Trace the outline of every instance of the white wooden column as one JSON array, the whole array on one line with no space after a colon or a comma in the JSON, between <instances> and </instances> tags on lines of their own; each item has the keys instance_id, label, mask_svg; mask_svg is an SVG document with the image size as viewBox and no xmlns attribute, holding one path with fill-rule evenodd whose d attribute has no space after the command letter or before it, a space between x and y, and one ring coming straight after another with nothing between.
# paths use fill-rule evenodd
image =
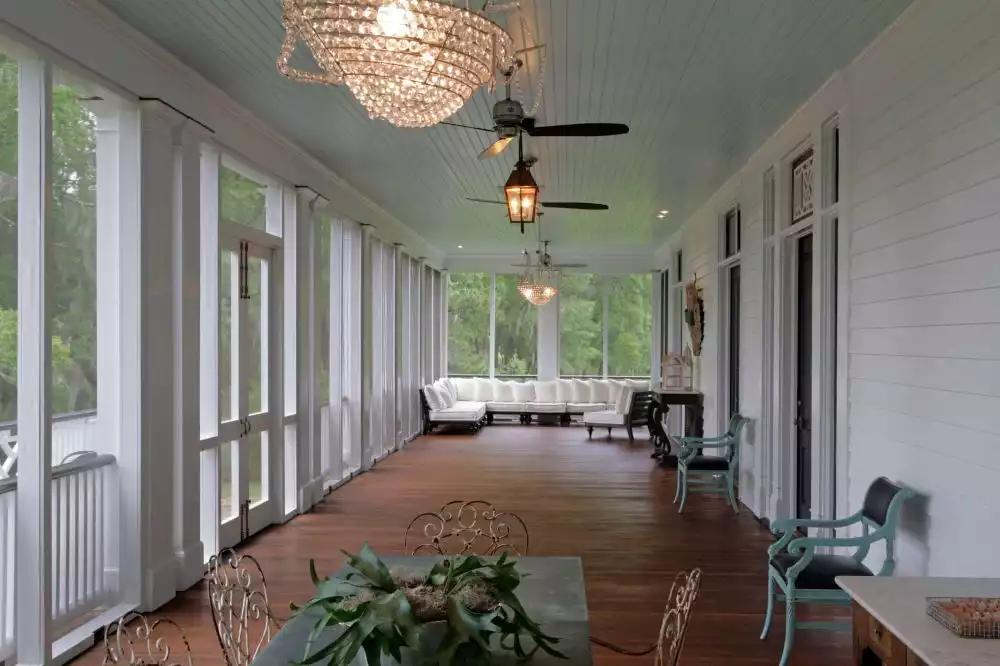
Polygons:
<instances>
[{"instance_id":1,"label":"white wooden column","mask_svg":"<svg viewBox=\"0 0 1000 666\"><path fill-rule=\"evenodd\" d=\"M362 225L361 246L361 373L361 451L360 466L361 470L369 470L372 463L374 429L371 422L373 399L373 361L374 347L372 337L373 328L372 323L373 312L372 299L373 294L372 227L368 225Z\"/></svg>"},{"instance_id":2,"label":"white wooden column","mask_svg":"<svg viewBox=\"0 0 1000 666\"><path fill-rule=\"evenodd\" d=\"M448 377L448 334L449 314L448 307L449 285L450 278L447 270L441 270L441 307L439 315L441 336L438 375L440 377Z\"/></svg>"},{"instance_id":3,"label":"white wooden column","mask_svg":"<svg viewBox=\"0 0 1000 666\"><path fill-rule=\"evenodd\" d=\"M174 302L173 259L175 127L186 120L161 102L149 101L141 105L140 229L141 233L140 267L141 309L141 431L138 469L122 469L122 476L138 474L140 486L136 503L141 509L143 548L140 559L143 577L141 608L156 608L172 598L176 590L177 572L172 528L175 490L178 480L174 478L175 416L174 408L176 355L174 345Z\"/></svg>"},{"instance_id":4,"label":"white wooden column","mask_svg":"<svg viewBox=\"0 0 1000 666\"><path fill-rule=\"evenodd\" d=\"M553 380L559 377L560 366L559 349L559 297L558 293L554 298L545 305L537 306L538 323L537 330L537 348L538 352L537 373L539 380Z\"/></svg>"},{"instance_id":5,"label":"white wooden column","mask_svg":"<svg viewBox=\"0 0 1000 666\"><path fill-rule=\"evenodd\" d=\"M652 286L651 293L651 299L652 325L651 329L652 339L650 364L651 362L651 386L655 388L661 386L661 369L660 362L663 352L662 346L663 332L662 328L663 314L663 294L662 273L658 270L652 272L651 277Z\"/></svg>"},{"instance_id":6,"label":"white wooden column","mask_svg":"<svg viewBox=\"0 0 1000 666\"><path fill-rule=\"evenodd\" d=\"M296 483L298 490L298 511L302 513L309 510L322 496L322 483L316 484L319 449L319 432L315 411L315 319L314 296L315 291L314 268L315 253L314 249L315 222L313 218L313 203L318 195L307 187L297 188L294 203L296 228L294 244L288 251L294 251L296 259L296 287L295 291L297 308L295 315L296 327L296 408L297 412Z\"/></svg>"},{"instance_id":7,"label":"white wooden column","mask_svg":"<svg viewBox=\"0 0 1000 666\"><path fill-rule=\"evenodd\" d=\"M51 320L49 290L46 273L50 262L51 180L51 67L43 60L28 56L20 60L18 103L18 295L18 476L16 530L16 562L15 633L19 663L33 666L47 663L51 656L51 575L52 563L50 482L51 478Z\"/></svg>"},{"instance_id":8,"label":"white wooden column","mask_svg":"<svg viewBox=\"0 0 1000 666\"><path fill-rule=\"evenodd\" d=\"M211 133L196 123L188 121L174 131L174 193L172 253L174 331L173 342L177 360L174 366L174 477L177 490L174 500L174 553L177 565L176 590L186 590L202 577L205 554L200 531L201 499L200 466L200 412L201 248L201 148L204 141L210 139Z\"/></svg>"},{"instance_id":9,"label":"white wooden column","mask_svg":"<svg viewBox=\"0 0 1000 666\"><path fill-rule=\"evenodd\" d=\"M106 100L87 103L97 117L97 266L97 354L100 361L97 368L98 447L101 452L114 454L118 460L118 496L108 502L113 508L108 522L118 528L107 531L104 557L107 586L119 589L119 601L137 605L141 600L141 566L142 522L137 499L142 494L139 470L141 427L139 403L141 388L140 363L140 225L136 222L140 217L140 112L134 104Z\"/></svg>"}]
</instances>

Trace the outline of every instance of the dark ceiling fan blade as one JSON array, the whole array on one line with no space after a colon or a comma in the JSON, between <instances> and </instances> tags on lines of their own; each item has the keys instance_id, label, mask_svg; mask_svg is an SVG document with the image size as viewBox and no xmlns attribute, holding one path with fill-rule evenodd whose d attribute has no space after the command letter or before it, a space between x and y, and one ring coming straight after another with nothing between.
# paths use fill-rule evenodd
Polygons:
<instances>
[{"instance_id":1,"label":"dark ceiling fan blade","mask_svg":"<svg viewBox=\"0 0 1000 666\"><path fill-rule=\"evenodd\" d=\"M628 125L615 123L584 123L560 125L536 126L526 120L523 125L524 130L532 137L542 137L547 136L560 137L572 137L576 136L585 137L607 136L627 134L629 130Z\"/></svg>"},{"instance_id":2,"label":"dark ceiling fan blade","mask_svg":"<svg viewBox=\"0 0 1000 666\"><path fill-rule=\"evenodd\" d=\"M479 154L478 159L483 160L498 155L504 151L514 138L510 137L506 137L504 138L500 138Z\"/></svg>"},{"instance_id":3,"label":"dark ceiling fan blade","mask_svg":"<svg viewBox=\"0 0 1000 666\"><path fill-rule=\"evenodd\" d=\"M541 202L541 206L548 208L575 209L578 210L609 210L609 206L604 204L583 202Z\"/></svg>"},{"instance_id":4,"label":"dark ceiling fan blade","mask_svg":"<svg viewBox=\"0 0 1000 666\"><path fill-rule=\"evenodd\" d=\"M491 128L485 128L467 125L445 121L438 122L438 124L458 127L492 133L496 131Z\"/></svg>"},{"instance_id":5,"label":"dark ceiling fan blade","mask_svg":"<svg viewBox=\"0 0 1000 666\"><path fill-rule=\"evenodd\" d=\"M506 201L490 200L475 198L466 198L466 200L473 202L493 204L503 205L506 206Z\"/></svg>"}]
</instances>

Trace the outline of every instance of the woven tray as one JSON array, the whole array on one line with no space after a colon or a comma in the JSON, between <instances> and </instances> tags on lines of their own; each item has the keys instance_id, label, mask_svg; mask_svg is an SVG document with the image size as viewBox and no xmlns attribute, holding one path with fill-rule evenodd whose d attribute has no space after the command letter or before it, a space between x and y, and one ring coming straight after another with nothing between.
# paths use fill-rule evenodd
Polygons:
<instances>
[{"instance_id":1,"label":"woven tray","mask_svg":"<svg viewBox=\"0 0 1000 666\"><path fill-rule=\"evenodd\" d=\"M1000 598L974 597L959 597L955 598L936 597L927 599L927 613L957 636L971 638L987 638L1000 639Z\"/></svg>"}]
</instances>

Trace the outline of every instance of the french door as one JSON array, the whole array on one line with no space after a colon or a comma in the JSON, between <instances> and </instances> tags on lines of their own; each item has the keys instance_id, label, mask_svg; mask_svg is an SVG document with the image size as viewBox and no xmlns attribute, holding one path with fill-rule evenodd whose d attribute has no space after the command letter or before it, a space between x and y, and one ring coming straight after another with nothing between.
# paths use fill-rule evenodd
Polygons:
<instances>
[{"instance_id":1,"label":"french door","mask_svg":"<svg viewBox=\"0 0 1000 666\"><path fill-rule=\"evenodd\" d=\"M277 311L275 299L281 296L276 282L275 249L228 232L220 230L219 301L219 420L217 451L218 543L219 548L232 546L271 523L274 514L269 486L274 418L271 408L270 392L277 389L271 361L273 343L271 334Z\"/></svg>"}]
</instances>

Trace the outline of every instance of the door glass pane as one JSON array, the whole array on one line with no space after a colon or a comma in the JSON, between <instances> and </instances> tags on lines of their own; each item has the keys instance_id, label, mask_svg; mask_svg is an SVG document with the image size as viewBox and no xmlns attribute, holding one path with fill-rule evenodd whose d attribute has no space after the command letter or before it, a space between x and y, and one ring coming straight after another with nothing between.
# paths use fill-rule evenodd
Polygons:
<instances>
[{"instance_id":1,"label":"door glass pane","mask_svg":"<svg viewBox=\"0 0 1000 666\"><path fill-rule=\"evenodd\" d=\"M269 323L268 310L269 295L268 290L268 261L250 256L247 269L248 291L246 341L247 346L249 407L250 413L259 413L268 411L268 375L267 371L268 355L268 327Z\"/></svg>"},{"instance_id":2,"label":"door glass pane","mask_svg":"<svg viewBox=\"0 0 1000 666\"><path fill-rule=\"evenodd\" d=\"M267 452L268 440L268 431L254 432L242 440L240 445L245 447L248 458L249 498L252 506L268 499L268 456Z\"/></svg>"},{"instance_id":3,"label":"door glass pane","mask_svg":"<svg viewBox=\"0 0 1000 666\"><path fill-rule=\"evenodd\" d=\"M219 447L220 498L220 519L224 521L237 516L239 512L238 469L238 458L236 452L235 444L231 442L224 442Z\"/></svg>"},{"instance_id":4,"label":"door glass pane","mask_svg":"<svg viewBox=\"0 0 1000 666\"><path fill-rule=\"evenodd\" d=\"M567 273L560 279L559 300L560 358L560 376L601 376L603 371L603 278L598 275L582 273Z\"/></svg>"},{"instance_id":5,"label":"door glass pane","mask_svg":"<svg viewBox=\"0 0 1000 666\"><path fill-rule=\"evenodd\" d=\"M648 274L632 274L609 278L608 344L608 375L614 377L649 377L651 368L652 319L651 302L652 276Z\"/></svg>"},{"instance_id":6,"label":"door glass pane","mask_svg":"<svg viewBox=\"0 0 1000 666\"><path fill-rule=\"evenodd\" d=\"M239 356L239 339L238 335L239 313L239 260L236 253L224 248L221 253L219 297L220 301L219 326L220 345L219 366L220 417L222 422L230 421L239 418L238 405Z\"/></svg>"},{"instance_id":7,"label":"door glass pane","mask_svg":"<svg viewBox=\"0 0 1000 666\"><path fill-rule=\"evenodd\" d=\"M229 168L221 167L219 172L220 186L220 217L224 220L244 225L261 230L266 230L266 186L256 182Z\"/></svg>"},{"instance_id":8,"label":"door glass pane","mask_svg":"<svg viewBox=\"0 0 1000 666\"><path fill-rule=\"evenodd\" d=\"M17 269L17 227L18 205L17 168L18 148L18 84L19 68L16 61L0 53L0 425L0 479L14 473L13 443L8 444L8 437L13 436L17 407Z\"/></svg>"},{"instance_id":9,"label":"door glass pane","mask_svg":"<svg viewBox=\"0 0 1000 666\"><path fill-rule=\"evenodd\" d=\"M517 289L517 276L510 274L496 276L495 284L496 294L496 345L495 376L500 377L535 377L537 373L537 335L538 313L537 307L526 301Z\"/></svg>"}]
</instances>

